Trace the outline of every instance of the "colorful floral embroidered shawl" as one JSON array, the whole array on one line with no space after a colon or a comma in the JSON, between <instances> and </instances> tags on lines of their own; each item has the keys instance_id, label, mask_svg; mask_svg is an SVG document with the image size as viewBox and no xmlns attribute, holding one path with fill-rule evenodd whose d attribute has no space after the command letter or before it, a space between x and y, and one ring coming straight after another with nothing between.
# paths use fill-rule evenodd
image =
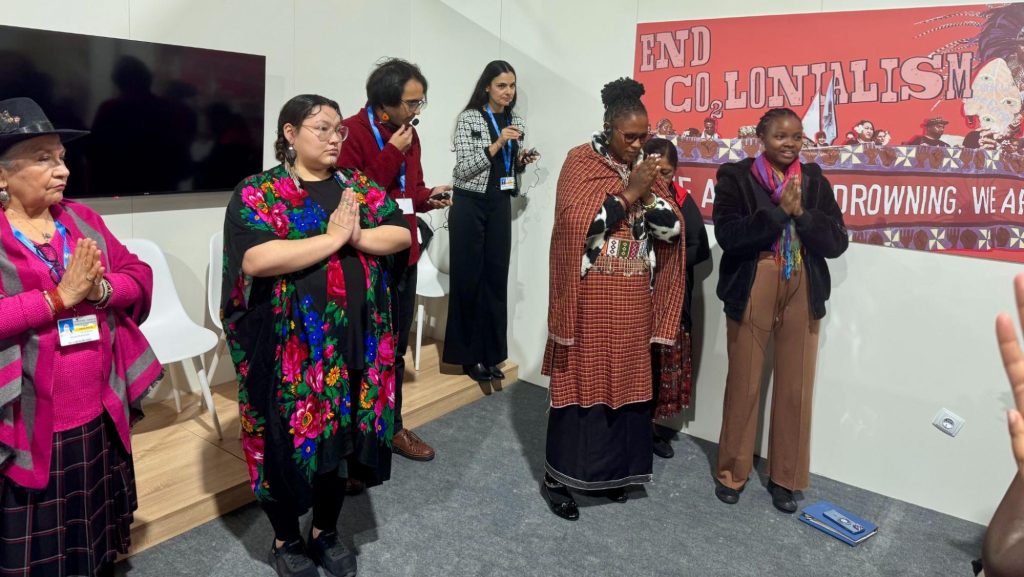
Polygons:
<instances>
[{"instance_id":1,"label":"colorful floral embroidered shawl","mask_svg":"<svg viewBox=\"0 0 1024 577\"><path fill-rule=\"evenodd\" d=\"M334 469L339 454L361 469L347 472L372 484L389 478L394 403L394 336L392 329L388 273L383 258L357 252L366 280L366 287L347 287L338 253L308 269L274 277L254 278L241 273L241 260L248 248L275 239L301 239L325 233L329 215L292 179L282 165L242 181L230 201L225 222L225 247L222 319L239 384L239 400L244 449L254 492L259 500L287 501L299 512L309 507L312 475ZM362 383L351 383L341 340L347 337L348 316L347 293L354 290L366 291L365 357ZM379 186L358 173L346 171L336 174L339 184L357 191L363 229L375 228L399 209Z\"/></svg>"}]
</instances>

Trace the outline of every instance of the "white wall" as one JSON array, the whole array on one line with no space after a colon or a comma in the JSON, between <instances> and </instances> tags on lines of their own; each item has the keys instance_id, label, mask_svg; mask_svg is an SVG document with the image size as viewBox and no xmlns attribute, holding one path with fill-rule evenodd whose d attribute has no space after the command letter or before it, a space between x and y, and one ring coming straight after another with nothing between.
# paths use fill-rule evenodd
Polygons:
<instances>
[{"instance_id":1,"label":"white wall","mask_svg":"<svg viewBox=\"0 0 1024 577\"><path fill-rule=\"evenodd\" d=\"M363 104L365 75L380 56L393 55L418 61L430 82L430 105L419 126L428 186L449 181L453 157L449 145L454 118L486 61L496 58L508 59L519 71L519 108L528 124L527 141L544 153L536 172L528 172L529 198L516 204L510 281L510 355L525 380L544 385L540 364L546 334L547 262L556 179L567 149L586 141L601 123L600 87L607 81L631 73L636 22L851 9L849 2L786 0L774 3L733 0L704 3L652 0L553 1L549 0L247 0L97 0L88 3L52 0L29 3L1 0L5 24L256 53L267 55L267 165L272 164L269 144L278 109L290 95L314 91L339 99L344 113L351 114ZM1005 263L855 245L833 265L834 294L823 330L815 403L812 466L813 472L980 523L987 523L1013 472L1003 417L1010 400L995 349L992 328L995 312L1013 308L1009 278L1019 268ZM96 201L116 235L153 238L167 251L178 288L193 319L205 323L206 241L221 225L227 193ZM682 426L698 437L717 441L725 370L724 318L713 290L717 279L713 272L703 282L704 339L694 405ZM951 440L930 427L931 416L944 405L968 420L959 437ZM950 1L871 0L857 8L889 8L962 3ZM444 303L432 303L436 335L442 333ZM437 249L443 254L445 236L442 230ZM218 381L232 378L226 368Z\"/></svg>"},{"instance_id":2,"label":"white wall","mask_svg":"<svg viewBox=\"0 0 1024 577\"><path fill-rule=\"evenodd\" d=\"M1005 411L1011 401L995 347L992 322L997 311L1013 309L1010 278L1020 267L1004 263L853 244L845 255L833 264L833 297L823 330L814 411L812 472L980 523L988 522L1014 471L1005 425ZM543 385L547 380L539 374L546 331L547 279L542 257L548 251L555 179L567 149L586 140L602 119L598 92L603 83L632 71L635 24L641 22L851 9L851 2L794 0L772 3L731 0L707 3L648 0L619 2L552 3L541 0L505 0L502 4L502 54L518 68L520 89L529 96L526 119L550 173L531 195L529 209L516 220L519 275L511 315L513 326L511 351L524 379ZM694 407L680 424L692 435L717 442L726 370L725 329L720 301L713 295L718 276L713 271L701 286L705 324ZM930 425L939 407L948 407L968 421L958 438L945 437ZM856 7L889 8L962 3L877 0Z\"/></svg>"}]
</instances>

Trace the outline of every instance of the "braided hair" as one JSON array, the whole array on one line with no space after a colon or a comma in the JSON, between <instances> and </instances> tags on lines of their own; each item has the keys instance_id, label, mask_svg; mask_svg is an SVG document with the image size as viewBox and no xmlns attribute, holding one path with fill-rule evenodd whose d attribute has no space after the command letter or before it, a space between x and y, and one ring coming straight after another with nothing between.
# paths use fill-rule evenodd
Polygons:
<instances>
[{"instance_id":1,"label":"braided hair","mask_svg":"<svg viewBox=\"0 0 1024 577\"><path fill-rule=\"evenodd\" d=\"M769 124L774 120L783 118L788 116L794 118L797 122L802 124L802 120L800 116L790 108L774 108L766 112L760 119L756 127L755 133L759 137L765 137Z\"/></svg>"},{"instance_id":2,"label":"braided hair","mask_svg":"<svg viewBox=\"0 0 1024 577\"><path fill-rule=\"evenodd\" d=\"M606 84L601 91L601 98L605 108L604 121L610 124L619 118L630 115L637 114L647 115L647 111L641 99L645 92L644 85L628 77L623 77Z\"/></svg>"}]
</instances>

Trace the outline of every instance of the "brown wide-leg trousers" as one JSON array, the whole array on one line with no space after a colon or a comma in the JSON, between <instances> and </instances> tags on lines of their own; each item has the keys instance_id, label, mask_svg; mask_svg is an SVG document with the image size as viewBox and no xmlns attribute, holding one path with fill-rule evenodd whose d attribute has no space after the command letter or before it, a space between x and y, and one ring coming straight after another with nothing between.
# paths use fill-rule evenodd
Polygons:
<instances>
[{"instance_id":1,"label":"brown wide-leg trousers","mask_svg":"<svg viewBox=\"0 0 1024 577\"><path fill-rule=\"evenodd\" d=\"M769 436L768 471L771 481L791 490L804 490L809 484L809 454L812 399L820 321L811 319L806 272L803 266L788 280L784 279L772 253L760 254L749 302L742 321L727 319L728 356L729 360L716 477L723 485L735 489L743 487L753 466L764 364L769 340L774 335L774 373Z\"/></svg>"}]
</instances>

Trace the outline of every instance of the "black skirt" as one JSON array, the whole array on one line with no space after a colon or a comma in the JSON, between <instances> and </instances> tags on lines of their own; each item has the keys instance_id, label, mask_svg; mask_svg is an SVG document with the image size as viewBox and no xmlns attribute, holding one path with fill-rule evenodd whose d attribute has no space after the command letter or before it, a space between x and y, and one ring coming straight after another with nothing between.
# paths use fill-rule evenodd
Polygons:
<instances>
[{"instance_id":1,"label":"black skirt","mask_svg":"<svg viewBox=\"0 0 1024 577\"><path fill-rule=\"evenodd\" d=\"M0 475L0 576L49 576L94 575L101 566L114 563L118 553L127 553L130 545L130 528L137 505L132 458L123 447L112 423L104 414L82 426L54 434L49 481L44 490L27 489Z\"/></svg>"},{"instance_id":2,"label":"black skirt","mask_svg":"<svg viewBox=\"0 0 1024 577\"><path fill-rule=\"evenodd\" d=\"M614 410L602 404L586 408L576 405L549 409L546 449L546 471L556 480L572 488L588 491L603 490L650 482L652 478L653 456L653 441L651 425L651 402L629 404Z\"/></svg>"}]
</instances>

